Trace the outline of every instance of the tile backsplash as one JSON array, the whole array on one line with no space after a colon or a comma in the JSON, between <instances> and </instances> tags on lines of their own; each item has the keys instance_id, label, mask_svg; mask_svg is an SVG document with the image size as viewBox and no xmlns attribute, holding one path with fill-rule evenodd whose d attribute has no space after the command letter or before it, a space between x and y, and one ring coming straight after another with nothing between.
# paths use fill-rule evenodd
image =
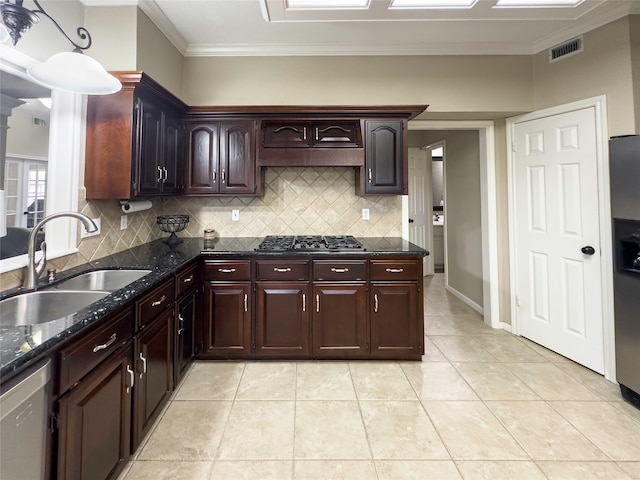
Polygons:
<instances>
[{"instance_id":1,"label":"tile backsplash","mask_svg":"<svg viewBox=\"0 0 640 480\"><path fill-rule=\"evenodd\" d=\"M156 224L156 216L164 214L189 214L190 221L186 229L177 236L202 237L204 228L213 228L222 236L243 237L285 234L350 235L369 237L382 236L402 236L401 215L401 196L380 196L360 197L355 194L355 169L348 167L279 167L265 169L265 194L261 197L197 197L181 196L152 199L153 207L149 210L128 214L128 228L120 230L120 219L123 214L119 202L112 200L85 200L84 190L80 192L79 210L91 218L101 218L101 235L80 240L78 253L49 261L47 265L60 271L169 235L160 231ZM0 276L1 290L20 286L23 269L5 273ZM370 220L362 220L362 208L369 208ZM231 221L232 210L239 210L239 221Z\"/></svg>"}]
</instances>

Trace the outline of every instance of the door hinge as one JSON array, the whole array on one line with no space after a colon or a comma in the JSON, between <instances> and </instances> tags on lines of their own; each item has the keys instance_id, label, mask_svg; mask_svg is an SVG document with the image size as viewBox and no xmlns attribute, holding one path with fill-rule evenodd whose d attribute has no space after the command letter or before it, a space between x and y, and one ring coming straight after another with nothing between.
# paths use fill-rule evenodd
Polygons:
<instances>
[{"instance_id":1,"label":"door hinge","mask_svg":"<svg viewBox=\"0 0 640 480\"><path fill-rule=\"evenodd\" d=\"M50 430L52 433L59 429L59 425L58 418L57 414L54 413L49 416L49 426Z\"/></svg>"}]
</instances>

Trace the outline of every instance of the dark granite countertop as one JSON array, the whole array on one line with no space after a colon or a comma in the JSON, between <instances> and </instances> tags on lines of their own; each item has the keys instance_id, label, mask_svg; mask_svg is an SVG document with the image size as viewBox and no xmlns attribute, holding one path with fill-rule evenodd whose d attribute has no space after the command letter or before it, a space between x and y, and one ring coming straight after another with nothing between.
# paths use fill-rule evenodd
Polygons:
<instances>
[{"instance_id":1,"label":"dark granite countertop","mask_svg":"<svg viewBox=\"0 0 640 480\"><path fill-rule=\"evenodd\" d=\"M72 268L57 275L56 282L50 284L43 280L38 285L41 290L55 285L61 281L91 270L108 269L146 269L152 272L127 286L110 294L75 314L42 324L0 327L0 380L5 381L34 362L50 353L52 349L81 331L98 322L108 314L117 310L172 275L183 266L201 255L205 257L226 256L262 256L266 257L339 255L344 256L428 256L427 251L401 238L358 237L366 250L343 252L326 251L316 252L265 252L256 250L263 237L223 237L214 240L212 248L206 248L202 238L185 239L173 252L160 239ZM22 292L18 288L0 293L1 300Z\"/></svg>"}]
</instances>

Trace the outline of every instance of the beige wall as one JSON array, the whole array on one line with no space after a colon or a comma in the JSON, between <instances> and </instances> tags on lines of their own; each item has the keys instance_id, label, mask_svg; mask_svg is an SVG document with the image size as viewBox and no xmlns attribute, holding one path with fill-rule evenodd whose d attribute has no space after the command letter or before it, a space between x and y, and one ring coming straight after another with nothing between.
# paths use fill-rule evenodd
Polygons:
<instances>
[{"instance_id":1,"label":"beige wall","mask_svg":"<svg viewBox=\"0 0 640 480\"><path fill-rule=\"evenodd\" d=\"M136 70L137 23L138 9L134 6L121 6L119 7L98 7L86 8L85 23L93 38L93 46L86 52L101 63L106 70Z\"/></svg>"},{"instance_id":2,"label":"beige wall","mask_svg":"<svg viewBox=\"0 0 640 480\"><path fill-rule=\"evenodd\" d=\"M634 104L636 128L636 134L640 134L640 15L634 15L630 17L630 38L632 66L634 100Z\"/></svg>"},{"instance_id":3,"label":"beige wall","mask_svg":"<svg viewBox=\"0 0 640 480\"><path fill-rule=\"evenodd\" d=\"M7 132L6 147L7 154L13 154L38 157L46 159L48 157L49 145L49 124L50 110L38 101L38 100L34 99L29 102L22 105L12 110L11 115L8 119L8 124L9 128ZM46 126L33 126L33 117L45 120Z\"/></svg>"},{"instance_id":4,"label":"beige wall","mask_svg":"<svg viewBox=\"0 0 640 480\"><path fill-rule=\"evenodd\" d=\"M183 57L180 53L151 20L139 9L137 15L137 35L136 70L142 71L148 74L156 81L178 97L182 97L182 87Z\"/></svg>"},{"instance_id":5,"label":"beige wall","mask_svg":"<svg viewBox=\"0 0 640 480\"><path fill-rule=\"evenodd\" d=\"M625 17L595 30L584 35L584 51L556 62L549 63L546 49L533 57L534 98L534 110L550 107L601 95L607 95L608 127L610 135L632 134L636 131L633 93L629 17Z\"/></svg>"},{"instance_id":6,"label":"beige wall","mask_svg":"<svg viewBox=\"0 0 640 480\"><path fill-rule=\"evenodd\" d=\"M367 57L191 57L184 60L183 100L190 105L328 105L429 104L429 112L500 112L529 111L533 108L531 58L527 56L409 56Z\"/></svg>"}]
</instances>

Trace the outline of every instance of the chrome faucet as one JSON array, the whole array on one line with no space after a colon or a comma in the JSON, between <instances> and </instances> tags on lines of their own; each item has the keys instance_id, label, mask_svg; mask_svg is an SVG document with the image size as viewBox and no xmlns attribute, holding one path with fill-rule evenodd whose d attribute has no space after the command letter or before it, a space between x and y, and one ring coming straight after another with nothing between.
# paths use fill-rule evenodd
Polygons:
<instances>
[{"instance_id":1,"label":"chrome faucet","mask_svg":"<svg viewBox=\"0 0 640 480\"><path fill-rule=\"evenodd\" d=\"M75 212L59 212L50 215L44 218L34 226L28 238L28 263L26 272L23 283L23 288L35 289L37 285L38 279L46 267L47 258L46 257L46 240L41 243L42 258L37 263L35 257L37 248L36 243L37 233L45 224L54 219L64 217L70 217L75 218L81 221L89 233L95 232L98 228L90 218L83 214Z\"/></svg>"}]
</instances>

